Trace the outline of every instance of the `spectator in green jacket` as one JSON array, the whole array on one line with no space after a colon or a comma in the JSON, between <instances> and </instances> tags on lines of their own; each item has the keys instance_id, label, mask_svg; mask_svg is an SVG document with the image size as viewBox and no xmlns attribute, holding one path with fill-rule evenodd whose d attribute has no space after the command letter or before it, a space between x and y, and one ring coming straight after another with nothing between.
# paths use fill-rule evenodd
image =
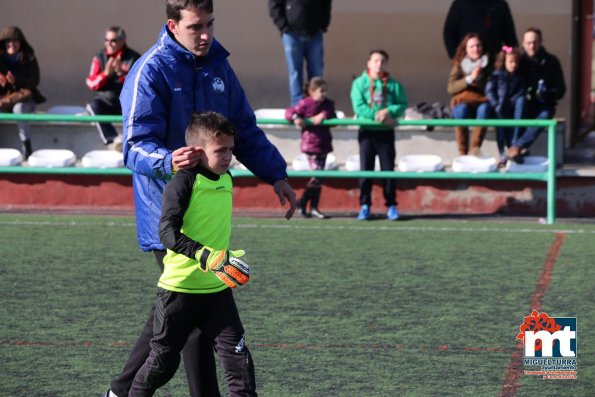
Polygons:
<instances>
[{"instance_id":1,"label":"spectator in green jacket","mask_svg":"<svg viewBox=\"0 0 595 397\"><path fill-rule=\"evenodd\" d=\"M404 88L398 81L391 77L387 71L389 56L387 52L381 49L377 49L370 52L366 70L357 78L353 81L350 94L353 110L357 118L379 122L383 126L375 127L360 127L358 135L358 139L360 150L360 169L367 171L374 170L375 158L378 154L381 171L393 171L396 157L394 128L397 119L403 115L407 107L407 98ZM397 208L395 179L389 178L383 180L383 190L388 220L396 220L400 217ZM371 200L372 180L364 177L360 182L360 210L358 220L368 220L371 216L370 208L372 204Z\"/></svg>"}]
</instances>

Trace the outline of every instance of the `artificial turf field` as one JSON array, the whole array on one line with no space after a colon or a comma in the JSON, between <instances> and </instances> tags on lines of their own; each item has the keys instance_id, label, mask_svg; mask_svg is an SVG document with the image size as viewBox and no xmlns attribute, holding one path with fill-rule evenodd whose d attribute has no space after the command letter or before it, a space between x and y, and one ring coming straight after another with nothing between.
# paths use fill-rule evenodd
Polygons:
<instances>
[{"instance_id":1,"label":"artificial turf field","mask_svg":"<svg viewBox=\"0 0 595 397\"><path fill-rule=\"evenodd\" d=\"M531 223L492 221L414 220L399 222L332 219L328 221L234 218L232 249L246 249L246 260L254 269L250 283L235 293L255 365L260 396L594 396L595 388L595 225L562 223L548 226ZM158 271L152 256L137 249L133 217L0 214L0 396L99 396L108 388L110 379L120 370L153 302ZM577 317L578 368L576 380L547 380L524 374L515 338L523 319L534 309L554 317ZM160 396L188 396L182 365L175 378L155 395Z\"/></svg>"}]
</instances>

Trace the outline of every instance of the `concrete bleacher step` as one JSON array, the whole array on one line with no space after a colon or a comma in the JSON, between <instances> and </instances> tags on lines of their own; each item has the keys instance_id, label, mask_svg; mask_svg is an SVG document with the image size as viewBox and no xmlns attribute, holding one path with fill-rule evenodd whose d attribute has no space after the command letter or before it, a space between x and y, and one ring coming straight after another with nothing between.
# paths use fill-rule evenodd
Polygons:
<instances>
[{"instance_id":1,"label":"concrete bleacher step","mask_svg":"<svg viewBox=\"0 0 595 397\"><path fill-rule=\"evenodd\" d=\"M565 162L570 164L574 164L595 165L595 131L591 131L586 137L581 140L578 144L573 147L566 150L565 155Z\"/></svg>"}]
</instances>

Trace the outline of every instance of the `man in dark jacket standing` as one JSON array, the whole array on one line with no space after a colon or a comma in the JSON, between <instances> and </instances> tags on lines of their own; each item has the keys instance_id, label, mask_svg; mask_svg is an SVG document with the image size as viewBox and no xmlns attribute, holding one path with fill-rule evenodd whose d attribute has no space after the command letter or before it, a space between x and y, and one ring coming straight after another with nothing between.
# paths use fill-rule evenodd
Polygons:
<instances>
[{"instance_id":1,"label":"man in dark jacket standing","mask_svg":"<svg viewBox=\"0 0 595 397\"><path fill-rule=\"evenodd\" d=\"M512 14L506 1L502 0L453 0L444 25L443 36L449 58L453 58L457 47L464 36L469 33L475 33L479 34L482 42L491 55L495 55L503 45L514 47L518 45Z\"/></svg>"},{"instance_id":2,"label":"man in dark jacket standing","mask_svg":"<svg viewBox=\"0 0 595 397\"><path fill-rule=\"evenodd\" d=\"M303 77L304 59L306 59L308 80L314 77L323 77L324 61L323 34L327 29L330 23L331 7L331 0L269 0L269 13L275 24L281 33L288 67L291 103L293 107L303 96L304 82Z\"/></svg>"},{"instance_id":3,"label":"man in dark jacket standing","mask_svg":"<svg viewBox=\"0 0 595 397\"><path fill-rule=\"evenodd\" d=\"M557 103L564 95L566 91L564 78L561 66L557 57L547 52L542 45L542 33L540 29L531 27L524 31L522 45L523 49L520 65L520 72L523 77L527 87L526 101L523 111L523 119L531 119L546 120L554 117ZM526 129L517 129L518 133L513 138L512 145L508 151L507 156L518 163L524 161L522 156L544 129L540 127L531 127Z\"/></svg>"}]
</instances>

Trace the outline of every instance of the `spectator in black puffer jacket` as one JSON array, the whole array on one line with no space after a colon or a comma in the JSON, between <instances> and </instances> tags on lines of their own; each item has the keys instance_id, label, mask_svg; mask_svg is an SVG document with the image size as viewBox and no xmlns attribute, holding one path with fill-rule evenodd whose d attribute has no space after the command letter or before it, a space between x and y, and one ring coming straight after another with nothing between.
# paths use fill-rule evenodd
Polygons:
<instances>
[{"instance_id":1,"label":"spectator in black puffer jacket","mask_svg":"<svg viewBox=\"0 0 595 397\"><path fill-rule=\"evenodd\" d=\"M516 35L513 18L507 2L503 0L454 0L450 8L444 25L443 36L448 55L450 59L454 57L457 47L465 35L469 33L478 33L485 48L493 59L503 45L514 47L518 46L518 41Z\"/></svg>"}]
</instances>

